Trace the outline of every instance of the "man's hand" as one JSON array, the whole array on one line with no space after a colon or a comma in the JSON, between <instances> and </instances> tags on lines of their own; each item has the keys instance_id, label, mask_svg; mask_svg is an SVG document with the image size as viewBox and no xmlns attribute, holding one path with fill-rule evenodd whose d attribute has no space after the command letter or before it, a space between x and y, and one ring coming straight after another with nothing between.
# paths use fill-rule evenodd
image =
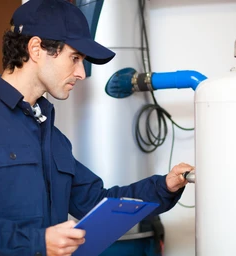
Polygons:
<instances>
[{"instance_id":1,"label":"man's hand","mask_svg":"<svg viewBox=\"0 0 236 256\"><path fill-rule=\"evenodd\" d=\"M166 183L167 187L170 192L175 192L180 188L186 185L189 182L184 178L183 174L186 172L194 170L194 167L188 164L184 163L180 163L172 168L172 169L166 177Z\"/></svg>"},{"instance_id":2,"label":"man's hand","mask_svg":"<svg viewBox=\"0 0 236 256\"><path fill-rule=\"evenodd\" d=\"M46 246L47 256L70 256L79 246L85 242L85 231L80 229L75 229L74 227L76 223L72 220L69 220L69 221L50 227L46 229L46 233L45 237L46 241Z\"/></svg>"}]
</instances>

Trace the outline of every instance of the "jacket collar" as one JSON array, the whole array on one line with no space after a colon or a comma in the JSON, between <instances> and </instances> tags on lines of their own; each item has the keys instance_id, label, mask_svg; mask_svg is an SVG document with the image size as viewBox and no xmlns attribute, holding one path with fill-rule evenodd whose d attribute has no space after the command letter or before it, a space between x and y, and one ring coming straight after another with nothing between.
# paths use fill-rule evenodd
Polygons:
<instances>
[{"instance_id":1,"label":"jacket collar","mask_svg":"<svg viewBox=\"0 0 236 256\"><path fill-rule=\"evenodd\" d=\"M1 78L0 79L0 100L6 104L9 108L14 109L19 102L23 99L23 95L17 90L7 82Z\"/></svg>"},{"instance_id":2,"label":"jacket collar","mask_svg":"<svg viewBox=\"0 0 236 256\"><path fill-rule=\"evenodd\" d=\"M20 92L7 82L3 79L0 76L0 100L6 104L7 106L13 110L17 105L20 101L22 101L24 97ZM52 109L53 105L44 97L42 95L37 101L40 105L41 109L42 109L46 112L48 108L51 109Z\"/></svg>"}]
</instances>

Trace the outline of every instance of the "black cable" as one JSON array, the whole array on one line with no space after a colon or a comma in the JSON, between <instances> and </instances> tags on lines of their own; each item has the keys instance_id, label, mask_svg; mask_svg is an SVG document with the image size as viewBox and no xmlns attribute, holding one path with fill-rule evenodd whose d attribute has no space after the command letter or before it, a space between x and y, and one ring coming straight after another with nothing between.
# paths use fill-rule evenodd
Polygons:
<instances>
[{"instance_id":1,"label":"black cable","mask_svg":"<svg viewBox=\"0 0 236 256\"><path fill-rule=\"evenodd\" d=\"M154 151L165 142L168 132L167 120L171 122L172 130L172 142L169 163L169 172L171 169L171 163L173 152L175 137L175 126L182 130L189 131L193 131L195 128L186 128L182 127L175 122L172 118L170 114L158 104L155 97L153 92L150 92L154 103L144 105L139 111L136 122L135 127L135 135L137 143L139 147L142 151L146 153L150 153ZM150 72L151 74L151 65L150 58L149 45L144 15L145 7L145 0L139 0L139 7L141 19L141 51L143 67L145 73ZM153 124L154 120L155 119L151 119L152 113L156 113L156 127L152 128L151 123ZM142 135L141 128L141 120L145 118L145 122L144 129L145 133ZM178 202L178 204L182 206L188 208L192 208L196 206L188 206ZM145 61L145 54L146 54L148 70L147 69ZM146 115L144 118L144 114Z\"/></svg>"},{"instance_id":2,"label":"black cable","mask_svg":"<svg viewBox=\"0 0 236 256\"><path fill-rule=\"evenodd\" d=\"M166 138L168 131L167 123L166 118L170 120L172 124L183 130L190 131L195 128L186 128L179 126L176 122L172 120L171 115L157 103L156 99L153 92L149 92L151 93L154 104L148 104L142 107L139 112L137 118L135 128L135 134L138 145L142 151L146 153L152 153L155 149L163 144ZM150 52L149 47L149 43L146 28L145 20L144 16L145 8L145 0L139 0L139 8L141 19L141 52L144 72L151 72ZM151 127L151 115L155 110L157 119L157 128L155 133ZM143 136L140 129L140 125L141 119L144 114L147 116L145 124L145 132L147 139ZM145 52L147 56L148 71L147 71L145 60Z\"/></svg>"},{"instance_id":3,"label":"black cable","mask_svg":"<svg viewBox=\"0 0 236 256\"><path fill-rule=\"evenodd\" d=\"M182 127L172 120L171 115L157 103L155 104L147 104L141 108L141 109L138 114L135 127L135 134L136 140L140 149L144 152L146 153L150 153L157 149L157 147L161 146L164 142L167 136L168 132L167 120L168 120L172 123L171 124L177 127L182 130L188 131L192 131L195 129L193 128L186 128ZM152 128L151 125L156 120L152 119L151 120L151 115L155 110L157 114L157 121L156 119L157 129L156 127ZM141 122L144 114L146 114L145 126L144 124L143 126ZM145 132L143 134L141 131L141 126L145 128Z\"/></svg>"},{"instance_id":4,"label":"black cable","mask_svg":"<svg viewBox=\"0 0 236 256\"><path fill-rule=\"evenodd\" d=\"M137 117L135 130L136 140L140 149L144 152L146 153L150 153L154 151L157 147L161 146L164 142L168 132L168 130L166 122L165 115L169 115L168 113L157 104L147 104L141 108ZM157 112L157 129L154 130L158 132L154 132L151 126L151 115L154 110ZM141 127L141 119L144 114L147 114L147 116L145 124L145 130L146 138L142 135L140 127ZM156 135L154 134L157 133Z\"/></svg>"},{"instance_id":5,"label":"black cable","mask_svg":"<svg viewBox=\"0 0 236 256\"><path fill-rule=\"evenodd\" d=\"M150 57L150 53L148 39L146 28L145 17L144 19L145 4L145 0L139 0L139 7L141 18L141 24L142 22L141 29L141 46L142 52L141 50L143 65L145 73L146 72L147 72L146 68L144 52L145 53L147 54L148 67L149 71L151 70Z\"/></svg>"}]
</instances>

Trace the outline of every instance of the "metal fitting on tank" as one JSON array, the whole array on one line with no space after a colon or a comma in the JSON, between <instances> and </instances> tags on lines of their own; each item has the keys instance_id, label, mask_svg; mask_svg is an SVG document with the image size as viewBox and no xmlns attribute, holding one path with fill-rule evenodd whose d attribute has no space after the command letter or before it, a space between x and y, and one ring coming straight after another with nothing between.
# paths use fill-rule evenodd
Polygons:
<instances>
[{"instance_id":1,"label":"metal fitting on tank","mask_svg":"<svg viewBox=\"0 0 236 256\"><path fill-rule=\"evenodd\" d=\"M195 183L195 172L193 171L189 172L185 172L183 175L186 180L190 183Z\"/></svg>"}]
</instances>

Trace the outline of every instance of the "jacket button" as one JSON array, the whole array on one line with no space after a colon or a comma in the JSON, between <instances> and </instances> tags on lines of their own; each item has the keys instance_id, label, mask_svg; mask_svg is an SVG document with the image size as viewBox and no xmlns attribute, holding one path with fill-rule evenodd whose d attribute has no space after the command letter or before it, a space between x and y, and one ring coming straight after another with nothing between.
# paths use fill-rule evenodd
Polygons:
<instances>
[{"instance_id":1,"label":"jacket button","mask_svg":"<svg viewBox=\"0 0 236 256\"><path fill-rule=\"evenodd\" d=\"M14 153L10 153L10 158L13 160L17 159L16 158L16 154Z\"/></svg>"},{"instance_id":2,"label":"jacket button","mask_svg":"<svg viewBox=\"0 0 236 256\"><path fill-rule=\"evenodd\" d=\"M30 115L30 111L27 107L27 109L24 109L23 111L25 115Z\"/></svg>"}]
</instances>

